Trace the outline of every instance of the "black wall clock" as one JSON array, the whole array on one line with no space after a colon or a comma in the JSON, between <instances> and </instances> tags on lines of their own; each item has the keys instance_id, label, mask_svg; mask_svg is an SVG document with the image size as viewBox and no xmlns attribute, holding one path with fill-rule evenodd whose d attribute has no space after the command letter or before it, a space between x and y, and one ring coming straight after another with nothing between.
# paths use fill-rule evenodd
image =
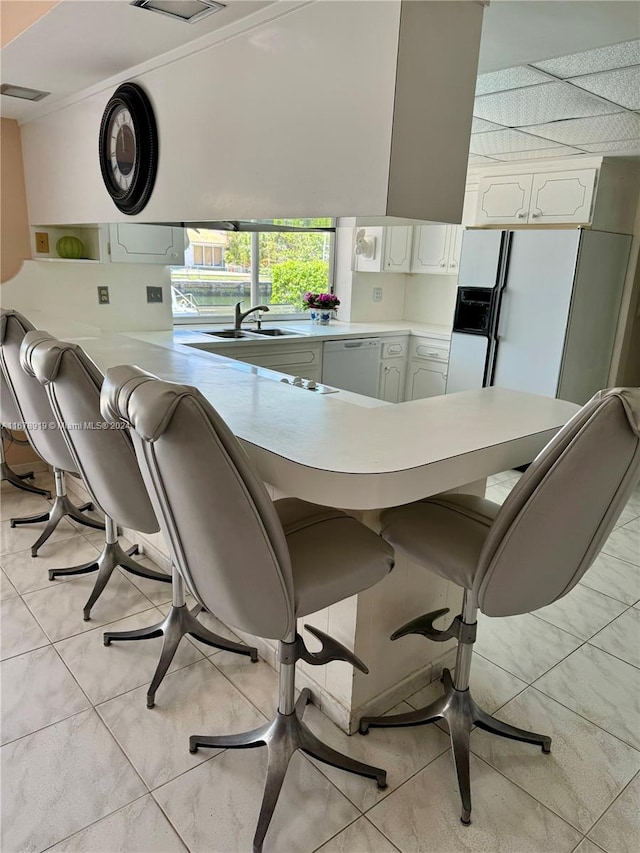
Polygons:
<instances>
[{"instance_id":1,"label":"black wall clock","mask_svg":"<svg viewBox=\"0 0 640 853\"><path fill-rule=\"evenodd\" d=\"M127 215L137 214L145 207L152 193L157 171L158 153L157 127L151 104L143 89L134 83L125 83L116 90L106 106L101 122L99 138L99 160L104 183L117 208Z\"/></svg>"}]
</instances>

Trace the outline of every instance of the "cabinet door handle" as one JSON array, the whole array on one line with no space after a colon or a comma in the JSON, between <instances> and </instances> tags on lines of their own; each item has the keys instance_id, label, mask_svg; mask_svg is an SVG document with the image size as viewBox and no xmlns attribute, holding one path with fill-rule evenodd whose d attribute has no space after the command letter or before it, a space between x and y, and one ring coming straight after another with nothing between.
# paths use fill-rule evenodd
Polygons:
<instances>
[{"instance_id":1,"label":"cabinet door handle","mask_svg":"<svg viewBox=\"0 0 640 853\"><path fill-rule=\"evenodd\" d=\"M445 262L441 262L439 266L443 268L446 267L446 263Z\"/></svg>"},{"instance_id":2,"label":"cabinet door handle","mask_svg":"<svg viewBox=\"0 0 640 853\"><path fill-rule=\"evenodd\" d=\"M531 215L532 219L535 219L540 217L541 216L541 212L537 212L539 213L532 213Z\"/></svg>"},{"instance_id":3,"label":"cabinet door handle","mask_svg":"<svg viewBox=\"0 0 640 853\"><path fill-rule=\"evenodd\" d=\"M524 212L522 212L517 215L519 219L523 219L526 218L526 213Z\"/></svg>"},{"instance_id":4,"label":"cabinet door handle","mask_svg":"<svg viewBox=\"0 0 640 853\"><path fill-rule=\"evenodd\" d=\"M452 261L450 265L453 268L457 267L457 263L458 262Z\"/></svg>"}]
</instances>

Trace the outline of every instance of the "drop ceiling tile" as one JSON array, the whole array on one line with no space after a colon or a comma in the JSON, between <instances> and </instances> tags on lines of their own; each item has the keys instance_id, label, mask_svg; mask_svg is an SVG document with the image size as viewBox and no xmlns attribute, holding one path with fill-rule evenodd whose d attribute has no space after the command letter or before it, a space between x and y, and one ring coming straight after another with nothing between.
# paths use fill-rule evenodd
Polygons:
<instances>
[{"instance_id":1,"label":"drop ceiling tile","mask_svg":"<svg viewBox=\"0 0 640 853\"><path fill-rule=\"evenodd\" d=\"M509 127L520 127L572 118L592 116L615 112L619 109L613 104L609 105L586 92L561 82L542 84L514 90L476 97L473 111L475 116Z\"/></svg>"},{"instance_id":2,"label":"drop ceiling tile","mask_svg":"<svg viewBox=\"0 0 640 853\"><path fill-rule=\"evenodd\" d=\"M548 77L536 69L525 66L520 66L479 75L477 79L476 94L478 95L513 89L548 81Z\"/></svg>"},{"instance_id":3,"label":"drop ceiling tile","mask_svg":"<svg viewBox=\"0 0 640 853\"><path fill-rule=\"evenodd\" d=\"M504 129L503 126L477 117L473 117L472 124L472 133L479 133L488 131Z\"/></svg>"},{"instance_id":4,"label":"drop ceiling tile","mask_svg":"<svg viewBox=\"0 0 640 853\"><path fill-rule=\"evenodd\" d=\"M607 99L618 105L634 110L640 109L640 65L628 68L615 70L571 78L570 82L574 85Z\"/></svg>"},{"instance_id":5,"label":"drop ceiling tile","mask_svg":"<svg viewBox=\"0 0 640 853\"><path fill-rule=\"evenodd\" d=\"M537 69L546 71L559 77L565 78L580 75L640 64L640 39L594 49L550 60L532 63Z\"/></svg>"},{"instance_id":6,"label":"drop ceiling tile","mask_svg":"<svg viewBox=\"0 0 640 853\"><path fill-rule=\"evenodd\" d=\"M566 146L559 146L551 148L546 148L537 150L513 152L496 154L494 159L502 161L511 161L562 157L584 153L581 150Z\"/></svg>"},{"instance_id":7,"label":"drop ceiling tile","mask_svg":"<svg viewBox=\"0 0 640 853\"><path fill-rule=\"evenodd\" d=\"M636 138L640 137L640 116L628 113L621 112L610 115L587 118L580 118L537 125L527 128L528 132L550 140L569 145L576 145L583 148L583 143L595 143ZM491 134L481 134L480 138Z\"/></svg>"},{"instance_id":8,"label":"drop ceiling tile","mask_svg":"<svg viewBox=\"0 0 640 853\"><path fill-rule=\"evenodd\" d=\"M493 156L499 153L517 151L534 150L546 147L556 147L553 143L517 130L507 129L504 130L471 135L470 151L474 154Z\"/></svg>"},{"instance_id":9,"label":"drop ceiling tile","mask_svg":"<svg viewBox=\"0 0 640 853\"><path fill-rule=\"evenodd\" d=\"M587 143L581 144L582 150L595 153L626 152L635 152L640 154L640 137L635 139L613 141L594 143Z\"/></svg>"},{"instance_id":10,"label":"drop ceiling tile","mask_svg":"<svg viewBox=\"0 0 640 853\"><path fill-rule=\"evenodd\" d=\"M469 164L473 165L485 163L494 163L497 161L493 158L474 154L470 154L468 160Z\"/></svg>"}]
</instances>

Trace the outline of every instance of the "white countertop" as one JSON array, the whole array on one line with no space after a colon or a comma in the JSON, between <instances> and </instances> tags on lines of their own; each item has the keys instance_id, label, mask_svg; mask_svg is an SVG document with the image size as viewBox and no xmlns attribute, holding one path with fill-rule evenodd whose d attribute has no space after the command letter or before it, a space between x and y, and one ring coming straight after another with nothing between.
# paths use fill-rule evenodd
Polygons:
<instances>
[{"instance_id":1,"label":"white countertop","mask_svg":"<svg viewBox=\"0 0 640 853\"><path fill-rule=\"evenodd\" d=\"M169 380L197 386L222 415L245 446L264 479L286 493L312 501L356 509L373 509L405 502L480 479L492 473L530 461L559 428L579 408L574 404L529 394L493 388L392 405L346 393L320 395L267 378L273 373L217 355L188 348L182 344L183 334L167 332L93 336L84 329L74 336L103 371L118 364L131 363ZM49 318L40 325L56 333L56 324Z\"/></svg>"},{"instance_id":2,"label":"white countertop","mask_svg":"<svg viewBox=\"0 0 640 853\"><path fill-rule=\"evenodd\" d=\"M348 323L333 321L327 326L314 325L307 321L269 321L263 316L262 328L276 327L293 331L299 333L290 337L285 336L274 338L267 337L232 340L219 339L205 333L231 327L231 322L219 324L210 323L200 324L178 325L167 331L130 333L139 339L165 347L173 348L176 344L189 345L197 345L206 344L222 351L237 350L264 342L275 342L285 344L311 339L320 341L337 340L349 337L387 337L409 334L449 341L451 336L451 328L441 325L418 323L403 320L380 323ZM255 330L254 325L244 323L244 328L250 332Z\"/></svg>"}]
</instances>

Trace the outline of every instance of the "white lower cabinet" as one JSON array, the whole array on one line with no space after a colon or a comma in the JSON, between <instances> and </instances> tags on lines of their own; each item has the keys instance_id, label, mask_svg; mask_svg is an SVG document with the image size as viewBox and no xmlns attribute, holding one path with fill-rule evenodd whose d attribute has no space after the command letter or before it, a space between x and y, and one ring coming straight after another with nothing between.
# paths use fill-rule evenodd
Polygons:
<instances>
[{"instance_id":1,"label":"white lower cabinet","mask_svg":"<svg viewBox=\"0 0 640 853\"><path fill-rule=\"evenodd\" d=\"M405 396L407 400L415 400L444 394L446 389L446 369L437 363L419 362L410 362L407 373L406 388Z\"/></svg>"},{"instance_id":2,"label":"white lower cabinet","mask_svg":"<svg viewBox=\"0 0 640 853\"><path fill-rule=\"evenodd\" d=\"M269 342L235 348L231 347L218 348L214 346L207 346L206 349L237 360L287 374L294 377L299 376L304 379L311 379L317 382L321 381L322 375L322 343L318 341L309 343L276 344L275 346Z\"/></svg>"},{"instance_id":3,"label":"white lower cabinet","mask_svg":"<svg viewBox=\"0 0 640 853\"><path fill-rule=\"evenodd\" d=\"M444 340L412 336L410 342L410 348L405 387L405 401L413 400L445 394L449 351L449 342Z\"/></svg>"},{"instance_id":4,"label":"white lower cabinet","mask_svg":"<svg viewBox=\"0 0 640 853\"><path fill-rule=\"evenodd\" d=\"M378 392L377 398L392 403L398 403L404 400L407 357L409 345L409 335L383 339L379 372Z\"/></svg>"},{"instance_id":5,"label":"white lower cabinet","mask_svg":"<svg viewBox=\"0 0 640 853\"><path fill-rule=\"evenodd\" d=\"M395 361L381 362L380 367L378 398L387 402L394 403L398 403L404 401L404 396L406 369L406 359L400 359Z\"/></svg>"}]
</instances>

